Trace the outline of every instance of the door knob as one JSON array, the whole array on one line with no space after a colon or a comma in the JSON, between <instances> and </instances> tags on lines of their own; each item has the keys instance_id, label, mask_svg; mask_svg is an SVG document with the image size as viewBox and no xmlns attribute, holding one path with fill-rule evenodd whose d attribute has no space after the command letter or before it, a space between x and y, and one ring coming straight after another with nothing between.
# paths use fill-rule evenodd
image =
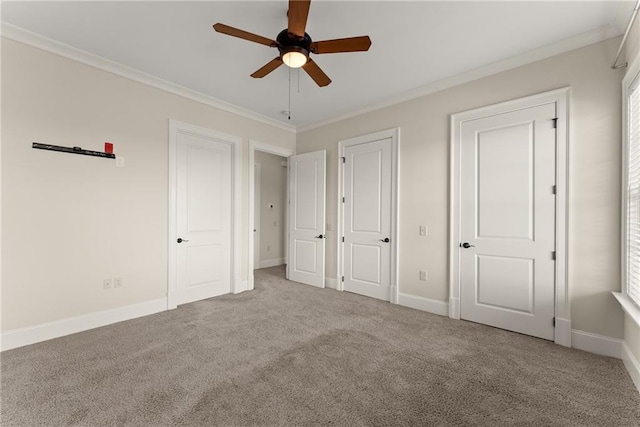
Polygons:
<instances>
[{"instance_id":1,"label":"door knob","mask_svg":"<svg viewBox=\"0 0 640 427\"><path fill-rule=\"evenodd\" d=\"M319 239L323 239L325 236L322 234L321 234L317 236L314 236Z\"/></svg>"},{"instance_id":2,"label":"door knob","mask_svg":"<svg viewBox=\"0 0 640 427\"><path fill-rule=\"evenodd\" d=\"M181 239L183 238L178 238L177 241L177 243L187 242L190 240Z\"/></svg>"},{"instance_id":3,"label":"door knob","mask_svg":"<svg viewBox=\"0 0 640 427\"><path fill-rule=\"evenodd\" d=\"M380 239L381 242L388 243L390 242L390 239L388 238L383 238L385 239Z\"/></svg>"},{"instance_id":4,"label":"door knob","mask_svg":"<svg viewBox=\"0 0 640 427\"><path fill-rule=\"evenodd\" d=\"M465 242L460 244L461 247L467 249L465 248L475 247L475 246L468 243L469 242Z\"/></svg>"}]
</instances>

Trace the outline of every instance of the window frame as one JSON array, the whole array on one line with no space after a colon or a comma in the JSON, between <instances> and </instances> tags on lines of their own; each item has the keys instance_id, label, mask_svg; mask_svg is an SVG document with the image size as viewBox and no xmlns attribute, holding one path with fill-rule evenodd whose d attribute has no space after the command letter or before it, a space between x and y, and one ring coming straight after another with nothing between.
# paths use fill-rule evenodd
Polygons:
<instances>
[{"instance_id":1,"label":"window frame","mask_svg":"<svg viewBox=\"0 0 640 427\"><path fill-rule=\"evenodd\" d=\"M627 271L628 249L628 235L627 224L629 204L630 204L628 186L629 165L628 160L630 137L629 115L631 90L634 84L636 85L636 91L640 91L640 59L640 55L637 55L628 67L627 71L622 81L622 150L621 209L621 293L613 293L626 311L640 326L640 301L634 301L629 294L629 287Z\"/></svg>"}]
</instances>

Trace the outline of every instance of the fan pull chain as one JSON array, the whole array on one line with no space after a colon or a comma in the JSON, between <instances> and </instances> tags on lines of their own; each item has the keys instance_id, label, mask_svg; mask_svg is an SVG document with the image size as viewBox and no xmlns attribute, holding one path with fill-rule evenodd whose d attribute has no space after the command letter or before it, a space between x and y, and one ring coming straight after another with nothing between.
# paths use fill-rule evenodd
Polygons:
<instances>
[{"instance_id":1,"label":"fan pull chain","mask_svg":"<svg viewBox=\"0 0 640 427\"><path fill-rule=\"evenodd\" d=\"M289 91L289 96L288 103L289 101L288 108L288 120L291 120L291 68L289 68L289 83L288 87Z\"/></svg>"},{"instance_id":2,"label":"fan pull chain","mask_svg":"<svg viewBox=\"0 0 640 427\"><path fill-rule=\"evenodd\" d=\"M300 91L300 68L298 68L297 71L297 92L299 95Z\"/></svg>"}]
</instances>

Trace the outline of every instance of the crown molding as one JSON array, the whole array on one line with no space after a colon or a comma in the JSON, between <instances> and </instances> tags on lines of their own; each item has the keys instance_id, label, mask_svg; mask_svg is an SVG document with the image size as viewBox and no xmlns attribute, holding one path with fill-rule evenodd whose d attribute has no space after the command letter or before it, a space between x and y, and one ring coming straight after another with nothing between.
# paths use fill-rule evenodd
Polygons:
<instances>
[{"instance_id":1,"label":"crown molding","mask_svg":"<svg viewBox=\"0 0 640 427\"><path fill-rule=\"evenodd\" d=\"M232 104L124 65L73 47L2 21L1 26L1 36L16 41L140 83L225 111L245 117L292 133L300 133L321 127L428 95L440 91L535 62L622 35L617 25L610 25L588 32L500 61L419 87L362 108L318 122L296 127L244 108Z\"/></svg>"},{"instance_id":2,"label":"crown molding","mask_svg":"<svg viewBox=\"0 0 640 427\"><path fill-rule=\"evenodd\" d=\"M137 82L228 112L290 132L295 133L297 128L266 116L232 104L163 79L91 53L73 47L5 22L1 22L1 36L42 50L128 79Z\"/></svg>"},{"instance_id":3,"label":"crown molding","mask_svg":"<svg viewBox=\"0 0 640 427\"><path fill-rule=\"evenodd\" d=\"M389 98L361 109L356 110L325 120L297 127L297 134L341 121L395 105L486 77L548 58L557 55L622 35L619 29L611 25L604 27L553 43L506 59L419 87Z\"/></svg>"}]
</instances>

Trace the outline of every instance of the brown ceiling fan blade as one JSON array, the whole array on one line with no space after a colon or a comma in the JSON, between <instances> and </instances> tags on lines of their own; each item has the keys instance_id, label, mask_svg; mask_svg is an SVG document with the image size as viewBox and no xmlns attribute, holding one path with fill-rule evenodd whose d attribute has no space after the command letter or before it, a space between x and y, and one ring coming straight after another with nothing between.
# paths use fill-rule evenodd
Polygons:
<instances>
[{"instance_id":1,"label":"brown ceiling fan blade","mask_svg":"<svg viewBox=\"0 0 640 427\"><path fill-rule=\"evenodd\" d=\"M256 78L260 78L264 77L276 69L284 63L280 57L276 57L265 65L253 73L250 77Z\"/></svg>"},{"instance_id":2,"label":"brown ceiling fan blade","mask_svg":"<svg viewBox=\"0 0 640 427\"><path fill-rule=\"evenodd\" d=\"M318 86L323 87L329 85L331 82L330 78L326 75L318 65L310 58L309 58L306 64L302 67L307 74L315 81Z\"/></svg>"},{"instance_id":3,"label":"brown ceiling fan blade","mask_svg":"<svg viewBox=\"0 0 640 427\"><path fill-rule=\"evenodd\" d=\"M310 6L310 0L289 0L288 21L288 32L297 36L298 37L303 38L305 34L305 30Z\"/></svg>"},{"instance_id":4,"label":"brown ceiling fan blade","mask_svg":"<svg viewBox=\"0 0 640 427\"><path fill-rule=\"evenodd\" d=\"M361 36L356 37L337 39L320 41L311 43L311 52L318 54L349 52L367 51L371 45L371 41L369 36Z\"/></svg>"},{"instance_id":5,"label":"brown ceiling fan blade","mask_svg":"<svg viewBox=\"0 0 640 427\"><path fill-rule=\"evenodd\" d=\"M212 25L216 32L225 34L246 40L261 44L272 47L277 47L277 42L273 40L251 33L232 27L219 23Z\"/></svg>"}]
</instances>

